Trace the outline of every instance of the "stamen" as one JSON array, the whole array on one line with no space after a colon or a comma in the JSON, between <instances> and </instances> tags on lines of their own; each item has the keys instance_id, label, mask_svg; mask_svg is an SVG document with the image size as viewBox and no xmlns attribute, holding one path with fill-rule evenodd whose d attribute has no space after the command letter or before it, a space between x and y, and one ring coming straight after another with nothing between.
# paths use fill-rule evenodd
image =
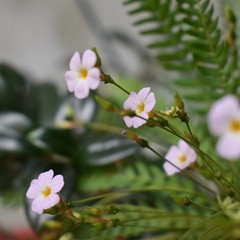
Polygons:
<instances>
[{"instance_id":1,"label":"stamen","mask_svg":"<svg viewBox=\"0 0 240 240\"><path fill-rule=\"evenodd\" d=\"M51 188L49 186L45 187L45 188L42 193L43 193L44 198L47 198L51 193Z\"/></svg>"},{"instance_id":2,"label":"stamen","mask_svg":"<svg viewBox=\"0 0 240 240\"><path fill-rule=\"evenodd\" d=\"M179 163L181 164L185 162L187 158L185 154L182 154L179 158Z\"/></svg>"},{"instance_id":3,"label":"stamen","mask_svg":"<svg viewBox=\"0 0 240 240\"><path fill-rule=\"evenodd\" d=\"M240 132L240 121L238 120L232 120L230 124L230 128L231 132L236 133Z\"/></svg>"},{"instance_id":4,"label":"stamen","mask_svg":"<svg viewBox=\"0 0 240 240\"><path fill-rule=\"evenodd\" d=\"M144 111L145 105L143 102L138 105L137 106L136 113L139 114L140 114Z\"/></svg>"},{"instance_id":5,"label":"stamen","mask_svg":"<svg viewBox=\"0 0 240 240\"><path fill-rule=\"evenodd\" d=\"M83 80L85 80L87 77L88 73L88 69L86 68L81 68L79 71L80 78Z\"/></svg>"}]
</instances>

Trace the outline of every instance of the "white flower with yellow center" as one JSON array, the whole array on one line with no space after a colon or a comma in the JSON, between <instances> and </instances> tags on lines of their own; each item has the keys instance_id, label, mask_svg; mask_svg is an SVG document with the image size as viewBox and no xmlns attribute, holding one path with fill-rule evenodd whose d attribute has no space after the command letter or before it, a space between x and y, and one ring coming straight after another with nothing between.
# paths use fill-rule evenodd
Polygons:
<instances>
[{"instance_id":1,"label":"white flower with yellow center","mask_svg":"<svg viewBox=\"0 0 240 240\"><path fill-rule=\"evenodd\" d=\"M84 99L85 98L89 95L90 89L94 90L99 86L100 82L100 70L96 67L95 66L97 59L96 53L89 49L83 53L81 60L80 54L76 51L70 61L69 65L70 71L67 71L64 76L65 80L66 80L68 89L70 92L74 92L75 96L80 99Z\"/></svg>"},{"instance_id":2,"label":"white flower with yellow center","mask_svg":"<svg viewBox=\"0 0 240 240\"><path fill-rule=\"evenodd\" d=\"M49 170L49 171L41 173L37 179L32 180L29 188L26 194L27 198L32 199L33 199L32 206L32 210L38 214L42 214L44 210L48 209L59 203L60 199L59 195L56 193L60 192L64 184L63 176L61 175L57 175L53 177L54 173L53 170Z\"/></svg>"},{"instance_id":3,"label":"white flower with yellow center","mask_svg":"<svg viewBox=\"0 0 240 240\"><path fill-rule=\"evenodd\" d=\"M155 97L153 92L150 92L150 87L146 87L146 88L141 89L138 94L134 92L131 92L129 96L125 102L124 103L124 109L126 110L130 110L134 111L136 115L137 115L143 118L140 118L136 116L132 117L128 116L124 116L124 120L127 126L137 128L146 123L146 120L149 118L148 113L152 111L156 103Z\"/></svg>"},{"instance_id":4,"label":"white flower with yellow center","mask_svg":"<svg viewBox=\"0 0 240 240\"><path fill-rule=\"evenodd\" d=\"M166 173L170 176L186 168L192 163L196 161L196 157L197 157L196 153L185 141L181 140L180 140L177 146L171 146L165 157L169 162L165 162L163 165L163 167Z\"/></svg>"},{"instance_id":5,"label":"white flower with yellow center","mask_svg":"<svg viewBox=\"0 0 240 240\"><path fill-rule=\"evenodd\" d=\"M211 108L208 115L208 124L210 132L215 136L219 137L216 148L218 154L222 157L229 160L236 160L240 159L240 107L238 99L233 95L227 95L214 103Z\"/></svg>"}]
</instances>

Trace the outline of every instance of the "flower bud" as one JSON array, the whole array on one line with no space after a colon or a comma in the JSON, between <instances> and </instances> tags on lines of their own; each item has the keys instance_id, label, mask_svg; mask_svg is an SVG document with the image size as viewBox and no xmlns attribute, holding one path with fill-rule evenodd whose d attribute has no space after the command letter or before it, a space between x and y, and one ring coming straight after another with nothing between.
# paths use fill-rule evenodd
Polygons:
<instances>
[{"instance_id":1,"label":"flower bud","mask_svg":"<svg viewBox=\"0 0 240 240\"><path fill-rule=\"evenodd\" d=\"M120 210L120 209L112 205L112 206L109 207L108 212L111 214L117 214Z\"/></svg>"},{"instance_id":2,"label":"flower bud","mask_svg":"<svg viewBox=\"0 0 240 240\"><path fill-rule=\"evenodd\" d=\"M85 206L84 209L87 213L97 216L99 216L103 214L103 211L100 209L93 207L89 206Z\"/></svg>"}]
</instances>

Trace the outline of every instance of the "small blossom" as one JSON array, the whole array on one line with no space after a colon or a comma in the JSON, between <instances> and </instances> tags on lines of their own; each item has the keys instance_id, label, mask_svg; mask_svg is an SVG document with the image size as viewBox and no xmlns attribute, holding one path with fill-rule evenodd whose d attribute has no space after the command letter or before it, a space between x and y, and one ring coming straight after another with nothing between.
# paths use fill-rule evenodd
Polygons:
<instances>
[{"instance_id":1,"label":"small blossom","mask_svg":"<svg viewBox=\"0 0 240 240\"><path fill-rule=\"evenodd\" d=\"M148 113L151 112L154 107L156 103L155 97L153 92L150 92L150 87L146 87L146 88L141 89L137 95L135 92L131 92L129 96L125 102L124 103L124 109L126 110L130 110L134 111L136 115L137 115L143 118L140 118L136 116L132 117L128 116L124 116L124 120L127 126L137 128L146 123L146 121L149 117Z\"/></svg>"},{"instance_id":2,"label":"small blossom","mask_svg":"<svg viewBox=\"0 0 240 240\"><path fill-rule=\"evenodd\" d=\"M96 53L89 49L83 53L82 58L81 58L79 53L77 52L76 51L70 61L69 66L70 70L65 73L64 77L67 83L67 86L69 91L74 93L77 98L82 99L86 98L89 94L90 89L94 90L99 86L100 82L100 70L96 67L95 66L97 59Z\"/></svg>"},{"instance_id":3,"label":"small blossom","mask_svg":"<svg viewBox=\"0 0 240 240\"><path fill-rule=\"evenodd\" d=\"M227 95L214 103L211 108L208 115L208 124L210 132L215 136L219 137L216 148L218 154L222 157L229 160L235 160L240 159L240 106L237 98L233 95Z\"/></svg>"},{"instance_id":4,"label":"small blossom","mask_svg":"<svg viewBox=\"0 0 240 240\"><path fill-rule=\"evenodd\" d=\"M180 140L177 146L171 146L165 157L169 162L165 162L163 165L163 167L166 173L170 176L180 171L180 170L178 169L182 170L188 167L191 163L195 162L197 155L196 157L196 153L185 141L181 140ZM179 168L180 169L175 168L177 167ZM175 167L173 165L177 166Z\"/></svg>"},{"instance_id":5,"label":"small blossom","mask_svg":"<svg viewBox=\"0 0 240 240\"><path fill-rule=\"evenodd\" d=\"M42 214L44 209L48 209L59 203L60 199L58 194L64 185L63 175L57 175L53 177L54 173L53 170L49 170L49 171L41 173L37 179L32 180L29 188L26 194L27 198L32 199L33 199L32 206L32 210L38 214Z\"/></svg>"}]
</instances>

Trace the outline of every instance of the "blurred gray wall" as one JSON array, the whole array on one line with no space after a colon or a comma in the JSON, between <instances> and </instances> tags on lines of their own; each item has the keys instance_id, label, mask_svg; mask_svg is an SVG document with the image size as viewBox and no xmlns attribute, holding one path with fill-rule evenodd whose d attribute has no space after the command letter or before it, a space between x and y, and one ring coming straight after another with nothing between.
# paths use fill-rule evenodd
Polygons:
<instances>
[{"instance_id":1,"label":"blurred gray wall","mask_svg":"<svg viewBox=\"0 0 240 240\"><path fill-rule=\"evenodd\" d=\"M30 74L39 81L47 80L51 80L55 82L60 86L64 84L63 77L63 73L67 70L69 57L77 50L81 52L85 49L95 46L99 48L100 43L93 30L89 26L88 20L84 16L83 11L77 1L82 2L85 0L0 0L0 62L6 62L15 66L20 70ZM135 30L131 26L130 21L133 21L126 14L127 10L122 4L122 0L87 0L99 18L105 29L116 29L133 34Z\"/></svg>"}]
</instances>

